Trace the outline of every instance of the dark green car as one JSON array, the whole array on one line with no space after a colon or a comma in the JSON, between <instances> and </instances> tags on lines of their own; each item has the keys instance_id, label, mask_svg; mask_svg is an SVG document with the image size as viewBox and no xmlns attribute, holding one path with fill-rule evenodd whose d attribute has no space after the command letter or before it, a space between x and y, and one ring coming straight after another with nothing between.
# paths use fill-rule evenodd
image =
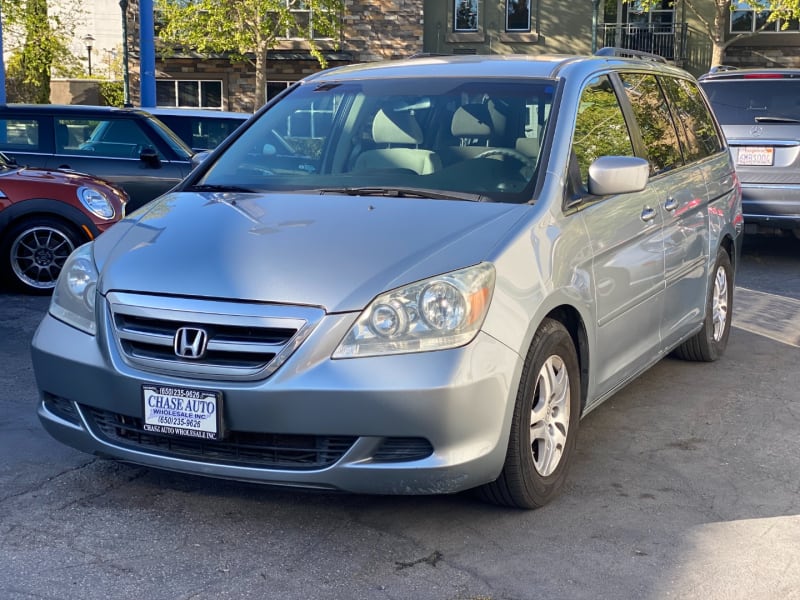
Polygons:
<instances>
[{"instance_id":1,"label":"dark green car","mask_svg":"<svg viewBox=\"0 0 800 600\"><path fill-rule=\"evenodd\" d=\"M129 194L128 212L136 209L172 188L188 174L192 167L191 161L193 153L173 132L145 111L107 107L68 105L10 105L0 106L0 151L13 158L21 165L46 168L78 171L106 179L122 187Z\"/></svg>"}]
</instances>

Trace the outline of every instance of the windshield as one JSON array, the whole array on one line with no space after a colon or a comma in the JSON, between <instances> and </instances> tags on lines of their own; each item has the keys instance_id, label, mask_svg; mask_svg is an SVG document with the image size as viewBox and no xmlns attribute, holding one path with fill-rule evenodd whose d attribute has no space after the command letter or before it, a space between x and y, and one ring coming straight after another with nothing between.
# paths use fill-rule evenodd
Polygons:
<instances>
[{"instance_id":1,"label":"windshield","mask_svg":"<svg viewBox=\"0 0 800 600\"><path fill-rule=\"evenodd\" d=\"M787 78L781 79L756 78L743 80L725 80L700 82L708 96L720 123L724 125L752 125L758 122L781 123L797 123L800 118L800 80Z\"/></svg>"},{"instance_id":2,"label":"windshield","mask_svg":"<svg viewBox=\"0 0 800 600\"><path fill-rule=\"evenodd\" d=\"M339 82L310 82L297 87L259 117L206 172L194 187L222 189L229 186L256 191L318 191L322 193L378 194L417 198L431 192L430 197L454 197L519 203L529 200L552 103L554 83L548 80L457 79L412 78Z\"/></svg>"},{"instance_id":3,"label":"windshield","mask_svg":"<svg viewBox=\"0 0 800 600\"><path fill-rule=\"evenodd\" d=\"M153 128L172 149L181 160L190 160L194 153L183 141L162 122L158 119L154 117L147 117Z\"/></svg>"}]
</instances>

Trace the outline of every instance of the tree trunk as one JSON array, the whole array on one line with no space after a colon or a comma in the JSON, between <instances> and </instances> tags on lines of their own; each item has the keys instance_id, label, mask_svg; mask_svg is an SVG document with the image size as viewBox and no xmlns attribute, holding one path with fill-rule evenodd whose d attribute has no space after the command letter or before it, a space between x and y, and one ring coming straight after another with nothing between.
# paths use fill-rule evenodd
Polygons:
<instances>
[{"instance_id":1,"label":"tree trunk","mask_svg":"<svg viewBox=\"0 0 800 600\"><path fill-rule=\"evenodd\" d=\"M728 45L725 41L727 22L730 12L731 0L715 0L715 9L713 29L711 33L712 50L711 66L718 66L724 64L725 52Z\"/></svg>"},{"instance_id":2,"label":"tree trunk","mask_svg":"<svg viewBox=\"0 0 800 600\"><path fill-rule=\"evenodd\" d=\"M255 76L255 97L254 112L266 103L267 64L268 46L265 42L259 42L259 46L256 51Z\"/></svg>"},{"instance_id":3,"label":"tree trunk","mask_svg":"<svg viewBox=\"0 0 800 600\"><path fill-rule=\"evenodd\" d=\"M40 104L46 104L50 102L50 73L53 60L53 56L51 39L53 35L48 20L48 9L46 0L30 0L27 4L27 12L25 24L26 30L26 37L22 52L22 60L24 83L31 95L29 102Z\"/></svg>"},{"instance_id":4,"label":"tree trunk","mask_svg":"<svg viewBox=\"0 0 800 600\"><path fill-rule=\"evenodd\" d=\"M724 63L725 52L727 45L721 44L715 40L712 40L712 44L711 67L716 66L723 65Z\"/></svg>"}]
</instances>

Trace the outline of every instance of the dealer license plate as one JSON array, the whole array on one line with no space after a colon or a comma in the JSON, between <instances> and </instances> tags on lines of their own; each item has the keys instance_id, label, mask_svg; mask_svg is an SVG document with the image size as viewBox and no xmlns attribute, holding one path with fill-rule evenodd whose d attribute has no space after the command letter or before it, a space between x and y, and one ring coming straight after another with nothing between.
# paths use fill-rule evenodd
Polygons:
<instances>
[{"instance_id":1,"label":"dealer license plate","mask_svg":"<svg viewBox=\"0 0 800 600\"><path fill-rule=\"evenodd\" d=\"M211 440L220 438L221 392L201 390L172 386L142 385L145 418L143 426L146 431L163 434L184 436Z\"/></svg>"},{"instance_id":2,"label":"dealer license plate","mask_svg":"<svg viewBox=\"0 0 800 600\"><path fill-rule=\"evenodd\" d=\"M774 147L761 147L751 146L749 147L741 147L738 152L737 164L747 166L771 166L774 162Z\"/></svg>"}]
</instances>

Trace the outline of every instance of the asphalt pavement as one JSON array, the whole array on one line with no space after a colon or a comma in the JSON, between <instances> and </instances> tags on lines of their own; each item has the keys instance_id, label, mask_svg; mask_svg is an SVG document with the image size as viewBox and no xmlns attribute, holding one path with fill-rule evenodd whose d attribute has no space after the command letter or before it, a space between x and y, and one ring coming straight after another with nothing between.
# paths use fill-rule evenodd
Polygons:
<instances>
[{"instance_id":1,"label":"asphalt pavement","mask_svg":"<svg viewBox=\"0 0 800 600\"><path fill-rule=\"evenodd\" d=\"M727 354L715 364L697 364L667 358L582 420L575 463L563 494L544 509L528 512L488 506L468 494L428 497L383 497L292 491L186 476L110 462L74 451L49 438L35 417L36 394L27 346L48 299L0 293L0 600L59 599L412 599L429 600L606 599L800 599L800 270L800 241L747 239L735 295L735 319Z\"/></svg>"}]
</instances>

